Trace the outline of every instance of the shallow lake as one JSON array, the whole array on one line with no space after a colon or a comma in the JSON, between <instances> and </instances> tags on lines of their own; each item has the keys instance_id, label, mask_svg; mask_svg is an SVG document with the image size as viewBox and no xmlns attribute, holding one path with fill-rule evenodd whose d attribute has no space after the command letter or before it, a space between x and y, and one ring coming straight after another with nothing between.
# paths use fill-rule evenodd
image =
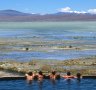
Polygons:
<instances>
[{"instance_id":1,"label":"shallow lake","mask_svg":"<svg viewBox=\"0 0 96 90\"><path fill-rule=\"evenodd\" d=\"M85 57L92 56L96 55L96 22L32 22L16 22L14 23L10 22L11 23L4 22L5 23L0 23L0 60L15 60L26 61L34 59L51 59L62 60L74 58L80 58ZM46 46L53 47L60 47L69 45L76 46L87 46L87 49L85 50L67 50L55 49L45 48L48 50L39 50L38 47L37 48L38 50L31 50L26 52L21 50L21 52L19 49L28 47L29 48L34 48L35 46L41 46L39 45L45 46L44 49ZM95 47L90 49L89 48L93 46ZM1 43L4 42L3 44ZM42 47L41 49L43 49ZM5 43L6 42L8 43Z\"/></svg>"}]
</instances>

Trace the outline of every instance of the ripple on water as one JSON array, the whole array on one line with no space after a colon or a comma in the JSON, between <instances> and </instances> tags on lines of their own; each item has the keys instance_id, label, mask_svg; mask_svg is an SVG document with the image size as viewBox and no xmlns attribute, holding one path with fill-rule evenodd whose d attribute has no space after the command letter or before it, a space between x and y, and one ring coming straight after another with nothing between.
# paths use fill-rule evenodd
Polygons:
<instances>
[{"instance_id":1,"label":"ripple on water","mask_svg":"<svg viewBox=\"0 0 96 90\"><path fill-rule=\"evenodd\" d=\"M68 79L70 80L66 79L68 80L64 79L60 79L60 80L53 81L49 80L44 80L43 82L33 81L33 82L29 84L24 80L20 80L6 81L1 81L0 84L0 89L3 90L32 90L30 89L35 90L95 90L96 89L95 85L96 87L96 83L94 79L83 79L80 81L75 80L77 79Z\"/></svg>"}]
</instances>

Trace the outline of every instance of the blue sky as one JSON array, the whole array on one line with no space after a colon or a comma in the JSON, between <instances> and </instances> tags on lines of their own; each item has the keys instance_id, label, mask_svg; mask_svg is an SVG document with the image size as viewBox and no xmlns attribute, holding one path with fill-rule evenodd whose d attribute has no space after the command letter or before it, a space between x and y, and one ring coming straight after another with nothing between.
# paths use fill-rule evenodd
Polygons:
<instances>
[{"instance_id":1,"label":"blue sky","mask_svg":"<svg viewBox=\"0 0 96 90\"><path fill-rule=\"evenodd\" d=\"M87 12L96 13L96 0L0 0L0 10L11 9L20 11L24 12L35 13L55 13L59 11L64 12L76 12L80 13L78 12L84 12L82 13Z\"/></svg>"}]
</instances>

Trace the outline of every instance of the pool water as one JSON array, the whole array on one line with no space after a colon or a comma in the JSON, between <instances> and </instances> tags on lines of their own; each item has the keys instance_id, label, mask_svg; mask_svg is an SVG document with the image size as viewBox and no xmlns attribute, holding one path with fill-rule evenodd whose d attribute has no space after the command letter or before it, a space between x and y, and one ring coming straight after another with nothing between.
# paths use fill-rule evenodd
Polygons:
<instances>
[{"instance_id":1,"label":"pool water","mask_svg":"<svg viewBox=\"0 0 96 90\"><path fill-rule=\"evenodd\" d=\"M4 81L0 81L0 90L96 90L96 80L94 79L82 79L79 81L76 79L62 79L53 81L49 80L45 79L47 80L43 80L43 82L35 81L34 81L31 83L29 83L25 80L18 80Z\"/></svg>"}]
</instances>

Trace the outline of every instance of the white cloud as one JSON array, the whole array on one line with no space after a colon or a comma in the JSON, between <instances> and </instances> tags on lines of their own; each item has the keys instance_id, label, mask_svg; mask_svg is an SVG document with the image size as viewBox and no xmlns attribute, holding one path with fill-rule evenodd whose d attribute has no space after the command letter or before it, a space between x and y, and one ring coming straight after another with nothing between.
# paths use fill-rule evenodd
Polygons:
<instances>
[{"instance_id":1,"label":"white cloud","mask_svg":"<svg viewBox=\"0 0 96 90\"><path fill-rule=\"evenodd\" d=\"M96 9L90 9L89 8L88 13L96 14Z\"/></svg>"},{"instance_id":2,"label":"white cloud","mask_svg":"<svg viewBox=\"0 0 96 90\"><path fill-rule=\"evenodd\" d=\"M59 9L59 12L64 12L75 13L79 13L77 14L83 13L87 13L84 11L73 11L70 7L67 7Z\"/></svg>"},{"instance_id":3,"label":"white cloud","mask_svg":"<svg viewBox=\"0 0 96 90\"><path fill-rule=\"evenodd\" d=\"M83 13L83 14L88 12L82 11L71 11L74 13L79 13L77 14Z\"/></svg>"},{"instance_id":4,"label":"white cloud","mask_svg":"<svg viewBox=\"0 0 96 90\"><path fill-rule=\"evenodd\" d=\"M60 12L70 12L71 10L71 8L70 7L67 7L59 9Z\"/></svg>"}]
</instances>

